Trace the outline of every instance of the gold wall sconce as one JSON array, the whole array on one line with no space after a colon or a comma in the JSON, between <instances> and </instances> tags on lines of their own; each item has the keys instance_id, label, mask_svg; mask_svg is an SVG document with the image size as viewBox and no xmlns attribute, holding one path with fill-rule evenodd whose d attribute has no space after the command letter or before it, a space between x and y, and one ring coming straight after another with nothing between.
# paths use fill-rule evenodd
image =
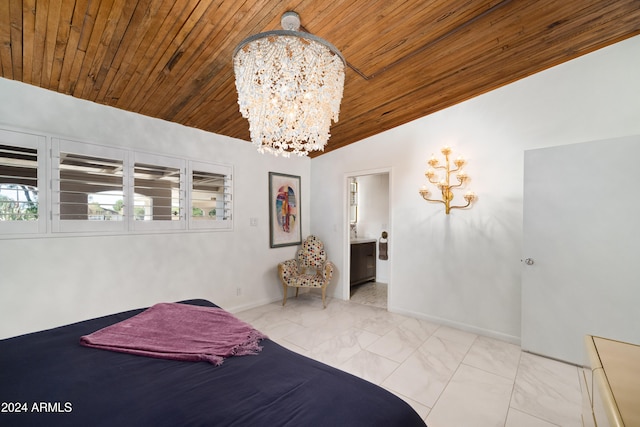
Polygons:
<instances>
[{"instance_id":1,"label":"gold wall sconce","mask_svg":"<svg viewBox=\"0 0 640 427\"><path fill-rule=\"evenodd\" d=\"M452 170L449 157L451 153L450 147L444 146L441 151L445 158L445 164L441 165L434 155L429 159L428 163L430 168L424 173L430 183L436 185L442 195L442 199L433 199L429 198L430 193L425 184L418 192L426 201L442 203L445 205L445 213L449 214L451 209L462 209L470 206L477 198L474 192L469 191L463 196L467 203L464 205L452 206L451 203L454 198L454 194L452 190L463 186L469 179L468 175L461 169L467 162L460 156L452 162L456 166ZM455 174L457 184L451 184L451 174ZM440 176L437 172L438 169L444 171L444 175Z\"/></svg>"}]
</instances>

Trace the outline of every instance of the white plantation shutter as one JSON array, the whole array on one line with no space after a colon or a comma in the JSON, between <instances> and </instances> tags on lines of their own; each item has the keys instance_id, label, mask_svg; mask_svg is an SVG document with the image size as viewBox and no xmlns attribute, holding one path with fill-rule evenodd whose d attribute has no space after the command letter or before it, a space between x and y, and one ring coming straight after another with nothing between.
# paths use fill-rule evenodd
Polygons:
<instances>
[{"instance_id":1,"label":"white plantation shutter","mask_svg":"<svg viewBox=\"0 0 640 427\"><path fill-rule=\"evenodd\" d=\"M120 231L126 231L125 187L128 177L126 163L128 153L124 150L59 139L52 139L52 223L54 232Z\"/></svg>"},{"instance_id":2,"label":"white plantation shutter","mask_svg":"<svg viewBox=\"0 0 640 427\"><path fill-rule=\"evenodd\" d=\"M189 195L190 209L188 213L190 229L232 229L232 172L231 167L197 162L191 162L189 166L190 188Z\"/></svg>"},{"instance_id":3,"label":"white plantation shutter","mask_svg":"<svg viewBox=\"0 0 640 427\"><path fill-rule=\"evenodd\" d=\"M130 216L132 220L132 228L138 230L153 230L182 229L186 228L185 203L186 196L185 175L185 160L181 159L141 153L134 153L135 161L133 167L133 203L130 203Z\"/></svg>"},{"instance_id":4,"label":"white plantation shutter","mask_svg":"<svg viewBox=\"0 0 640 427\"><path fill-rule=\"evenodd\" d=\"M45 171L46 159L45 155L46 147L46 140L44 136L0 129L0 234L38 233L46 231L46 214L47 210L46 199Z\"/></svg>"},{"instance_id":5,"label":"white plantation shutter","mask_svg":"<svg viewBox=\"0 0 640 427\"><path fill-rule=\"evenodd\" d=\"M197 161L59 138L0 129L0 238L28 234L70 233L119 234L133 232L233 230L233 195L232 166Z\"/></svg>"}]
</instances>

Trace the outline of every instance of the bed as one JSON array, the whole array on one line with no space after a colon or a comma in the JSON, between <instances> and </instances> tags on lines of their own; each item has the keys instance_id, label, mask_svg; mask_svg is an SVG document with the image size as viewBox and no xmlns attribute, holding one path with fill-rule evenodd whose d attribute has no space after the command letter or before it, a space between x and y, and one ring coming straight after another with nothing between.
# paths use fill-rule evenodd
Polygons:
<instances>
[{"instance_id":1,"label":"bed","mask_svg":"<svg viewBox=\"0 0 640 427\"><path fill-rule=\"evenodd\" d=\"M121 322L145 311L138 309L89 320L61 327L11 338L0 341L0 425L15 426L76 426L357 426L425 426L420 417L409 405L388 391L364 380L291 351L268 339L260 340L261 351L255 355L227 357L220 366L205 362L168 360L80 346L80 337ZM206 307L218 307L207 300L188 300L180 303Z\"/></svg>"}]
</instances>

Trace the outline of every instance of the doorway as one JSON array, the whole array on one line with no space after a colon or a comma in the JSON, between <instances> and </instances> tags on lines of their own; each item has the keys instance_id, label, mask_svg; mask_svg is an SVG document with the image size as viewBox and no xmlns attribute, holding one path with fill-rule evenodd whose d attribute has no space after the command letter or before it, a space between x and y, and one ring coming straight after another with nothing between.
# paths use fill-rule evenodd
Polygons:
<instances>
[{"instance_id":1,"label":"doorway","mask_svg":"<svg viewBox=\"0 0 640 427\"><path fill-rule=\"evenodd\" d=\"M391 219L390 202L390 170L364 171L345 175L345 184L347 191L347 208L345 212L346 231L344 236L346 265L349 273L345 275L343 299L387 309L389 300L390 272L390 263L392 259L389 255L389 250L392 234L390 230ZM352 267L352 251L356 258ZM362 276L363 267L367 272ZM387 237L382 239L383 231Z\"/></svg>"}]
</instances>

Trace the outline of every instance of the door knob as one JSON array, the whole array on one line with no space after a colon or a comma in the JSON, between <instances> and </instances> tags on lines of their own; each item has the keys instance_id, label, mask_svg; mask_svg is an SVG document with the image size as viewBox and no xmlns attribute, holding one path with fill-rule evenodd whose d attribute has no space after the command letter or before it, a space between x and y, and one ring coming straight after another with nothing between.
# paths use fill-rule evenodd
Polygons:
<instances>
[{"instance_id":1,"label":"door knob","mask_svg":"<svg viewBox=\"0 0 640 427\"><path fill-rule=\"evenodd\" d=\"M529 265L533 265L534 264L534 260L531 258L527 258L524 260L525 264Z\"/></svg>"}]
</instances>

